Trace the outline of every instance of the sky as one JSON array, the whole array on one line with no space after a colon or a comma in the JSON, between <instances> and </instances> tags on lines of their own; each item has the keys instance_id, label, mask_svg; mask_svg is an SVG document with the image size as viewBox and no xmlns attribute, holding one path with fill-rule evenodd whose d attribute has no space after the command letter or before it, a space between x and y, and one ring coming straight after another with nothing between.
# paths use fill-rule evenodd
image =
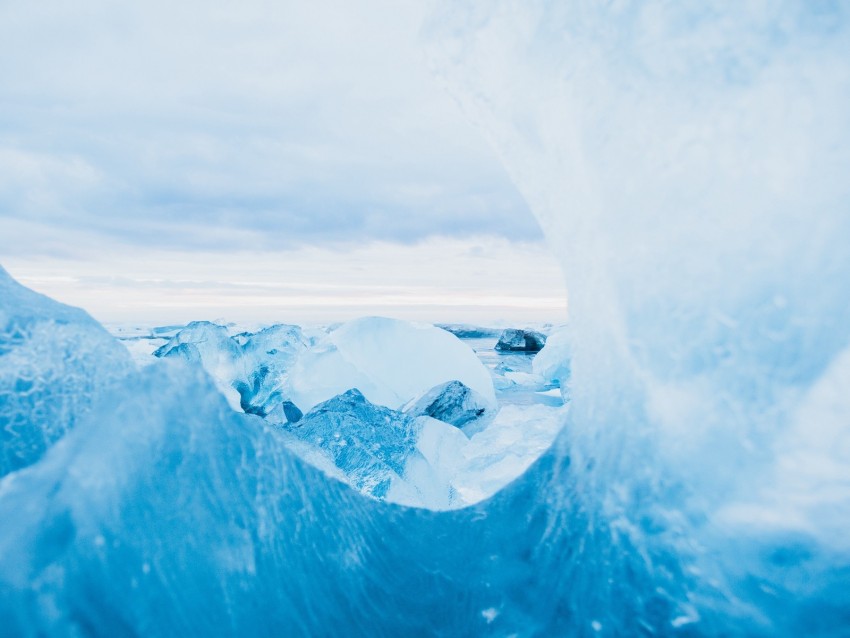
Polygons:
<instances>
[{"instance_id":1,"label":"sky","mask_svg":"<svg viewBox=\"0 0 850 638\"><path fill-rule=\"evenodd\" d=\"M367 313L435 321L502 322L563 321L566 302L561 276L531 213L491 150L431 76L418 39L426 8L412 2L167 2L121 3L90 0L71 2L0 3L0 211L0 262L22 283L62 301L82 306L103 322L165 322L220 318L247 321L333 321Z\"/></svg>"}]
</instances>

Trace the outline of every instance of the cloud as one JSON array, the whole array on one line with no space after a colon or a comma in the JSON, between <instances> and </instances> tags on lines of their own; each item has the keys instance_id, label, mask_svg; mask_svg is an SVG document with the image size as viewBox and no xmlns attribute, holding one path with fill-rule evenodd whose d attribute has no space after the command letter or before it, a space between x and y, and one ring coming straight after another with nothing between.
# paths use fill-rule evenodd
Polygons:
<instances>
[{"instance_id":1,"label":"cloud","mask_svg":"<svg viewBox=\"0 0 850 638\"><path fill-rule=\"evenodd\" d=\"M0 68L0 224L17 232L0 233L0 252L42 251L46 237L62 229L101 236L112 241L216 249L380 240L414 242L430 235L466 236L492 234L524 240L540 238L525 204L494 157L430 77L416 43L423 11L411 4L383 1L290 3L257 1L244 3L184 2L114 3L86 0L71 5L49 1L41 3L6 3L0 7L0 56L12 62ZM31 233L29 242L19 243L24 226Z\"/></svg>"}]
</instances>

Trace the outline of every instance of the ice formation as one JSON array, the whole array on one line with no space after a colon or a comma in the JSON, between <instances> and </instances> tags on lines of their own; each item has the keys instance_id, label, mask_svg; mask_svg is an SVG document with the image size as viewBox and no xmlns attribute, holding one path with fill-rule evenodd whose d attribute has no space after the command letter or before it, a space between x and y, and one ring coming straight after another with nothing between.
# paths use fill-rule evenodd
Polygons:
<instances>
[{"instance_id":1,"label":"ice formation","mask_svg":"<svg viewBox=\"0 0 850 638\"><path fill-rule=\"evenodd\" d=\"M0 266L0 477L35 462L85 414L96 397L111 393L113 385L133 368L129 354L94 320L82 310L66 306L27 289L16 282Z\"/></svg>"},{"instance_id":2,"label":"ice formation","mask_svg":"<svg viewBox=\"0 0 850 638\"><path fill-rule=\"evenodd\" d=\"M284 387L284 394L303 411L352 388L357 388L370 402L396 409L435 386L451 380L458 380L481 395L488 404L495 408L496 400L490 375L471 349L452 334L428 324L417 324L389 318L369 317L348 322L334 330L298 359Z\"/></svg>"},{"instance_id":3,"label":"ice formation","mask_svg":"<svg viewBox=\"0 0 850 638\"><path fill-rule=\"evenodd\" d=\"M203 372L173 361L160 361L129 377L90 407L73 404L62 409L77 425L37 462L0 480L0 626L11 635L327 635L523 635L846 636L850 598L848 387L850 380L850 180L850 15L841 3L674 3L658 1L575 2L446 2L429 27L433 64L500 153L563 263L570 296L572 361L567 426L546 454L491 499L458 511L437 513L374 501L307 465L291 452L288 433L229 409ZM419 450L425 460L453 454L457 428L422 417ZM51 370L56 352L52 345L28 354L33 371ZM62 306L39 303L38 320L61 325ZM2 359L16 346L16 330L2 334ZM84 341L74 356L94 356L98 344Z\"/></svg>"}]
</instances>

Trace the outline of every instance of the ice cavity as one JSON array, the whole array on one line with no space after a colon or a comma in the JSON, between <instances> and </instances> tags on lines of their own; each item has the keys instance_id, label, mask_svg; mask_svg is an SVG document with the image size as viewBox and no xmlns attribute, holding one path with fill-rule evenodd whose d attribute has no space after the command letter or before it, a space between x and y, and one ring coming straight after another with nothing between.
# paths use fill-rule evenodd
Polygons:
<instances>
[{"instance_id":1,"label":"ice cavity","mask_svg":"<svg viewBox=\"0 0 850 638\"><path fill-rule=\"evenodd\" d=\"M34 463L88 411L97 397L112 392L112 386L134 367L127 351L84 311L55 302L18 284L0 266L0 476Z\"/></svg>"},{"instance_id":2,"label":"ice cavity","mask_svg":"<svg viewBox=\"0 0 850 638\"><path fill-rule=\"evenodd\" d=\"M389 318L367 317L345 323L326 336L297 360L284 386L284 394L305 412L319 403L356 387L370 402L396 409L434 387L449 381L458 380L479 394L489 406L496 408L495 393L490 375L471 349L451 333L428 324L417 324Z\"/></svg>"}]
</instances>

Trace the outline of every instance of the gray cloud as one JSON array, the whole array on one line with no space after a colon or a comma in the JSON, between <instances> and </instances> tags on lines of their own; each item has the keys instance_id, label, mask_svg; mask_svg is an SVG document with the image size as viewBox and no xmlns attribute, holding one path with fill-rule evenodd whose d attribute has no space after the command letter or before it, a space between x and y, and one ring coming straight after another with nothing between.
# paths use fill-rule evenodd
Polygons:
<instances>
[{"instance_id":1,"label":"gray cloud","mask_svg":"<svg viewBox=\"0 0 850 638\"><path fill-rule=\"evenodd\" d=\"M50 250L51 242L37 243L39 230L94 233L115 241L203 248L271 248L309 242L338 242L377 239L410 242L432 235L470 236L486 233L527 240L540 235L521 198L494 157L428 75L416 43L421 9L395 2L236 3L153 1L131 5L94 0L76 2L4 3L0 13L0 105L0 224L33 233L32 245L21 245L21 232L0 233L0 250L7 252Z\"/></svg>"}]
</instances>

